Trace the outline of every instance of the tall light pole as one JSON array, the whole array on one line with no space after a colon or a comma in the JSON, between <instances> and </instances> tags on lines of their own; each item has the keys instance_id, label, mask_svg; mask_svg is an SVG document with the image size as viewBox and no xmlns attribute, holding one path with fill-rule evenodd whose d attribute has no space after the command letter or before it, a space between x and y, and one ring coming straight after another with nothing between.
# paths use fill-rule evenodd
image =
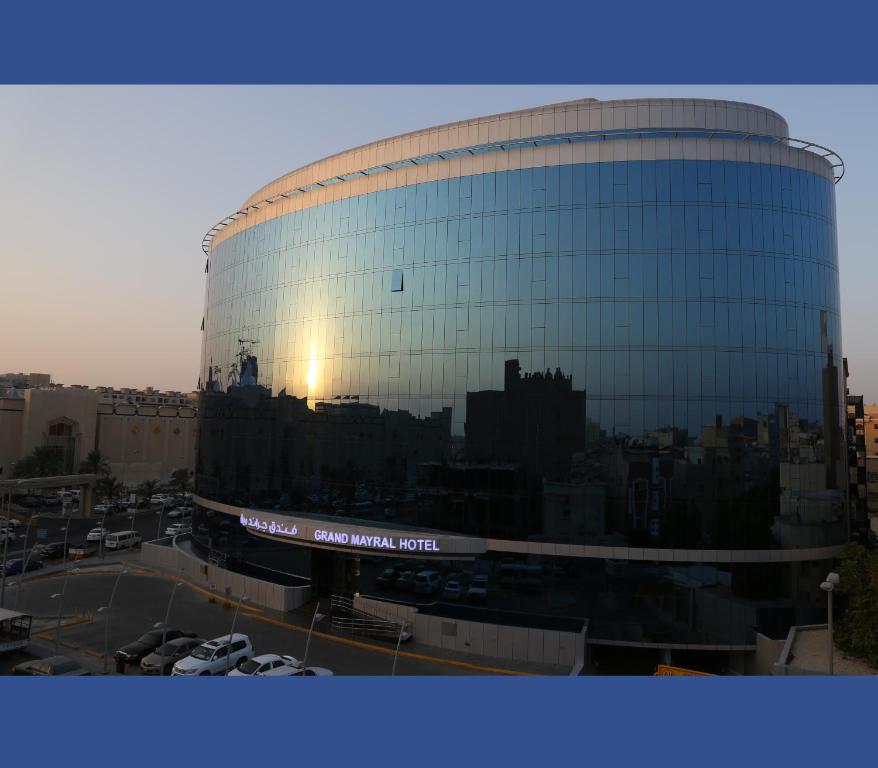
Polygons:
<instances>
[{"instance_id":1,"label":"tall light pole","mask_svg":"<svg viewBox=\"0 0 878 768\"><path fill-rule=\"evenodd\" d=\"M2 571L0 571L0 609L5 605L6 572L9 538L11 534L10 529L11 503L11 490L6 492L6 508L3 548L3 552ZM0 503L2 503L2 497L0 497Z\"/></svg>"},{"instance_id":2,"label":"tall light pole","mask_svg":"<svg viewBox=\"0 0 878 768\"><path fill-rule=\"evenodd\" d=\"M307 660L312 636L315 625L324 618L324 614L319 614L319 601L318 601L310 626L307 638L304 656L302 662L303 673L307 666Z\"/></svg>"},{"instance_id":3,"label":"tall light pole","mask_svg":"<svg viewBox=\"0 0 878 768\"><path fill-rule=\"evenodd\" d=\"M122 576L129 572L124 569L119 571L114 583L107 606L98 607L97 612L107 614L105 619L104 656L103 669L105 675L108 671L109 641L109 631L110 613L119 583Z\"/></svg>"},{"instance_id":4,"label":"tall light pole","mask_svg":"<svg viewBox=\"0 0 878 768\"><path fill-rule=\"evenodd\" d=\"M58 610L57 615L54 648L54 654L57 655L59 650L60 636L60 627L63 603L67 588L69 577L71 573L79 573L80 568L74 568L66 571L62 587L62 591L51 595L51 599L58 599Z\"/></svg>"},{"instance_id":5,"label":"tall light pole","mask_svg":"<svg viewBox=\"0 0 878 768\"><path fill-rule=\"evenodd\" d=\"M165 657L164 648L167 640L166 635L171 608L174 597L178 588L183 585L183 581L176 581L172 590L167 606L165 619L161 626L163 627L162 642L160 651L161 655L160 659L161 663L159 674L160 676L164 676Z\"/></svg>"},{"instance_id":6,"label":"tall light pole","mask_svg":"<svg viewBox=\"0 0 878 768\"><path fill-rule=\"evenodd\" d=\"M405 632L405 622L403 621L400 625L400 631L399 633L395 651L392 669L392 676L395 676L396 669L399 652L401 643L403 639Z\"/></svg>"},{"instance_id":7,"label":"tall light pole","mask_svg":"<svg viewBox=\"0 0 878 768\"><path fill-rule=\"evenodd\" d=\"M33 553L33 547L27 551L27 542L31 526L34 520L40 516L39 513L30 515L25 533L24 546L27 552L18 581L14 607L17 612L19 600L27 570L30 561Z\"/></svg>"},{"instance_id":8,"label":"tall light pole","mask_svg":"<svg viewBox=\"0 0 878 768\"><path fill-rule=\"evenodd\" d=\"M104 540L106 533L105 524L106 514L107 516L106 502L104 511L102 515L100 527L101 527L101 535L99 541L99 553L100 559L104 559Z\"/></svg>"},{"instance_id":9,"label":"tall light pole","mask_svg":"<svg viewBox=\"0 0 878 768\"><path fill-rule=\"evenodd\" d=\"M66 568L68 549L68 541L70 524L72 517L68 516L66 525L65 529L65 533L63 545L62 562L62 569Z\"/></svg>"},{"instance_id":10,"label":"tall light pole","mask_svg":"<svg viewBox=\"0 0 878 768\"><path fill-rule=\"evenodd\" d=\"M234 632L239 611L242 603L246 601L249 597L245 594L242 594L238 602L233 618L229 635L226 657L226 675L228 675L230 667L231 647L232 645Z\"/></svg>"},{"instance_id":11,"label":"tall light pole","mask_svg":"<svg viewBox=\"0 0 878 768\"><path fill-rule=\"evenodd\" d=\"M159 509L158 514L158 524L156 540L158 540L161 536L161 531L162 521L164 513L165 506L163 502Z\"/></svg>"},{"instance_id":12,"label":"tall light pole","mask_svg":"<svg viewBox=\"0 0 878 768\"><path fill-rule=\"evenodd\" d=\"M821 583L820 588L826 592L828 597L828 637L829 669L829 675L834 675L834 652L833 629L833 594L834 588L840 583L840 578L838 574L834 572L830 572L825 581Z\"/></svg>"}]
</instances>

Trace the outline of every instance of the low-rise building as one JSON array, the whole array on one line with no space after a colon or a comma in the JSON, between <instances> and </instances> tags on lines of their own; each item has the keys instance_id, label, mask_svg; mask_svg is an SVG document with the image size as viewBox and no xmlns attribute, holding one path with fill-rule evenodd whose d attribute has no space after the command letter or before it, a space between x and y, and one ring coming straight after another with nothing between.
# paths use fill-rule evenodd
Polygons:
<instances>
[{"instance_id":1,"label":"low-rise building","mask_svg":"<svg viewBox=\"0 0 878 768\"><path fill-rule=\"evenodd\" d=\"M149 387L144 390L55 385L43 387L7 388L0 390L0 477L10 477L18 460L32 453L36 447L46 445L57 446L63 450L65 472L75 472L91 450L97 449L109 462L111 473L127 486L133 487L146 480L166 480L173 471L182 468L194 470L197 429L196 421L197 407L195 398L186 393L159 391Z\"/></svg>"}]
</instances>

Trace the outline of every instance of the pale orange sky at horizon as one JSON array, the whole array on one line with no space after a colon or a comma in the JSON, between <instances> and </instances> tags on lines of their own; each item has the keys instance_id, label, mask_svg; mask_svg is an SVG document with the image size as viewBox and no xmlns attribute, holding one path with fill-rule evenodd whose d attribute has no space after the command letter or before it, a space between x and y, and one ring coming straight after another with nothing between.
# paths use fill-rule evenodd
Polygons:
<instances>
[{"instance_id":1,"label":"pale orange sky at horizon","mask_svg":"<svg viewBox=\"0 0 878 768\"><path fill-rule=\"evenodd\" d=\"M198 381L204 289L204 256L200 247L203 233L265 183L295 168L348 148L403 132L478 115L591 96L602 99L654 96L689 96L749 101L777 110L789 121L791 134L833 148L845 159L847 173L836 189L841 269L843 349L851 368L851 391L878 401L878 357L872 336L874 288L878 274L872 247L878 240L878 194L873 181L878 175L878 88L871 86L456 86L450 87L318 86L3 86L0 95L0 372L44 372L60 383L191 391Z\"/></svg>"}]
</instances>

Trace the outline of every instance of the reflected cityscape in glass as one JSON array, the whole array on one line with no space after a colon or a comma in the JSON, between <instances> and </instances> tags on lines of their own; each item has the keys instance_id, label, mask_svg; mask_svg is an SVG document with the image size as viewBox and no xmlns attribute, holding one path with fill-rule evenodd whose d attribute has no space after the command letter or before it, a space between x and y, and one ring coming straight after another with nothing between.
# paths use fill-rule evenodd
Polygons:
<instances>
[{"instance_id":1,"label":"reflected cityscape in glass","mask_svg":"<svg viewBox=\"0 0 878 768\"><path fill-rule=\"evenodd\" d=\"M587 619L589 637L600 641L729 649L752 646L757 632L780 638L790 626L824 620L819 577L848 538L845 426L833 167L821 155L764 137L787 136L786 123L769 109L725 102L650 99L624 102L574 102L429 129L321 161L338 177L330 195L324 185L242 217L214 238L208 253L193 545L206 559L280 583L311 583L317 593L353 592L389 600L427 604L424 611L512 611L546 620ZM416 535L467 537L469 550L419 555L257 535L236 519L242 510L263 510L341 531L347 524ZM597 116L607 127L728 129L728 133L630 134L580 147L544 139ZM539 135L544 143L480 157L462 134L489 135L493 124L510 139ZM459 599L414 594L406 573L430 568L463 585ZM363 157L400 160L467 144L469 155L393 167L370 181ZM322 171L310 166L268 185L272 194ZM488 576L482 591L468 589L478 575Z\"/></svg>"}]
</instances>

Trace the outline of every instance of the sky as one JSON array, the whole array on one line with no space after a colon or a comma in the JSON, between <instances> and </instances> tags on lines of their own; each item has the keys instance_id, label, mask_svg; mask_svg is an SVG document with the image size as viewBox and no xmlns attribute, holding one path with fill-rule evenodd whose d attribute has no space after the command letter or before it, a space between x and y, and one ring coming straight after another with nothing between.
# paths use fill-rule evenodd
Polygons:
<instances>
[{"instance_id":1,"label":"sky","mask_svg":"<svg viewBox=\"0 0 878 768\"><path fill-rule=\"evenodd\" d=\"M204 290L202 235L216 222L239 207L251 193L283 173L339 151L393 135L451 121L578 98L699 97L746 101L772 108L788 119L791 137L808 139L838 151L847 169L836 189L841 282L843 350L851 369L850 389L878 402L878 363L874 305L878 275L874 248L878 234L878 86L568 86L0 86L0 371L48 372L58 383L191 390L197 383Z\"/></svg>"}]
</instances>

